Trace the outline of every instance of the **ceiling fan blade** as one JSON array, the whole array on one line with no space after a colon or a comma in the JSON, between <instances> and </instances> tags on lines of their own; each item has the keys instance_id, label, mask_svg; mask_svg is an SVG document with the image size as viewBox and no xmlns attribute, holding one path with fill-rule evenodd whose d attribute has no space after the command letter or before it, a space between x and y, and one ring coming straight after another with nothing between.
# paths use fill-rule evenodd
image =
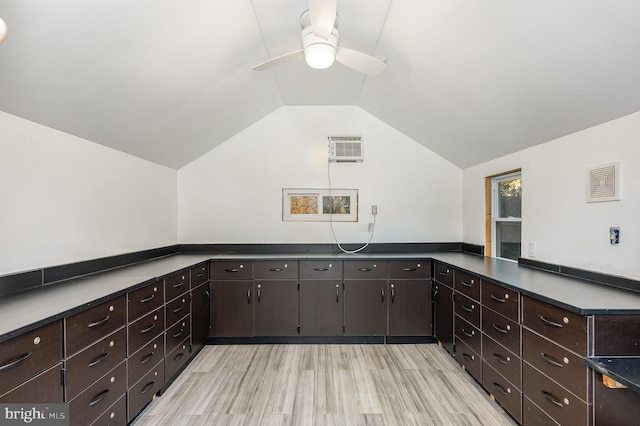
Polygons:
<instances>
[{"instance_id":1,"label":"ceiling fan blade","mask_svg":"<svg viewBox=\"0 0 640 426\"><path fill-rule=\"evenodd\" d=\"M386 63L374 57L355 50L339 47L336 53L336 60L349 67L355 70L370 76L374 76L380 73L385 68Z\"/></svg>"},{"instance_id":2,"label":"ceiling fan blade","mask_svg":"<svg viewBox=\"0 0 640 426\"><path fill-rule=\"evenodd\" d=\"M309 13L310 23L314 34L321 37L328 39L334 27L336 18L337 8L337 0L309 0Z\"/></svg>"},{"instance_id":3,"label":"ceiling fan blade","mask_svg":"<svg viewBox=\"0 0 640 426\"><path fill-rule=\"evenodd\" d=\"M289 61L299 56L303 56L305 51L301 49L297 51L292 52L270 59L251 68L252 70L261 71L267 70L272 68L276 66Z\"/></svg>"}]
</instances>

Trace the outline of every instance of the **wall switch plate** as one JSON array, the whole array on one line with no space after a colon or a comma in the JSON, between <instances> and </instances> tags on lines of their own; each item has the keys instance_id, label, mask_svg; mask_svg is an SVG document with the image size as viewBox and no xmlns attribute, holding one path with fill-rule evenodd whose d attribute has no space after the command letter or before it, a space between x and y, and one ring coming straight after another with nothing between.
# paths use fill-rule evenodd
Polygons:
<instances>
[{"instance_id":1,"label":"wall switch plate","mask_svg":"<svg viewBox=\"0 0 640 426\"><path fill-rule=\"evenodd\" d=\"M377 205L372 205L371 209L371 213L374 215L378 214L377 213Z\"/></svg>"},{"instance_id":2,"label":"wall switch plate","mask_svg":"<svg viewBox=\"0 0 640 426\"><path fill-rule=\"evenodd\" d=\"M535 258L536 256L536 243L534 242L529 242L529 252L528 254L530 258Z\"/></svg>"}]
</instances>

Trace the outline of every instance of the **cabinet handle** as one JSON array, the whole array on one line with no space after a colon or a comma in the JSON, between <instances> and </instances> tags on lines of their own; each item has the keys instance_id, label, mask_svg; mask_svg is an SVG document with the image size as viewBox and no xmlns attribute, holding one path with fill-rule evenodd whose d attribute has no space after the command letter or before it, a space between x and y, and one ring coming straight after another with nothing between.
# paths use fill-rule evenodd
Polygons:
<instances>
[{"instance_id":1,"label":"cabinet handle","mask_svg":"<svg viewBox=\"0 0 640 426\"><path fill-rule=\"evenodd\" d=\"M269 271L272 272L280 272L284 270L283 268L270 268Z\"/></svg>"},{"instance_id":2,"label":"cabinet handle","mask_svg":"<svg viewBox=\"0 0 640 426\"><path fill-rule=\"evenodd\" d=\"M440 272L439 275L442 276L446 276L444 277L448 276L448 272Z\"/></svg>"},{"instance_id":3,"label":"cabinet handle","mask_svg":"<svg viewBox=\"0 0 640 426\"><path fill-rule=\"evenodd\" d=\"M472 286L472 284L464 281L461 281L461 284L466 287L471 288Z\"/></svg>"},{"instance_id":4,"label":"cabinet handle","mask_svg":"<svg viewBox=\"0 0 640 426\"><path fill-rule=\"evenodd\" d=\"M151 301L155 298L155 294L153 294L148 297L144 298L139 301L142 303L147 303Z\"/></svg>"},{"instance_id":5,"label":"cabinet handle","mask_svg":"<svg viewBox=\"0 0 640 426\"><path fill-rule=\"evenodd\" d=\"M200 277L204 276L204 271L198 273L197 272L196 277L200 278Z\"/></svg>"},{"instance_id":6,"label":"cabinet handle","mask_svg":"<svg viewBox=\"0 0 640 426\"><path fill-rule=\"evenodd\" d=\"M261 298L261 286L262 285L258 284L257 289L257 302L259 305Z\"/></svg>"},{"instance_id":7,"label":"cabinet handle","mask_svg":"<svg viewBox=\"0 0 640 426\"><path fill-rule=\"evenodd\" d=\"M492 354L492 355L494 359L501 363L505 365L507 365L507 361L506 358L505 358L499 354L495 353Z\"/></svg>"},{"instance_id":8,"label":"cabinet handle","mask_svg":"<svg viewBox=\"0 0 640 426\"><path fill-rule=\"evenodd\" d=\"M461 330L464 335L470 338L474 336L475 334L475 332L473 331L470 332L466 331L464 328Z\"/></svg>"},{"instance_id":9,"label":"cabinet handle","mask_svg":"<svg viewBox=\"0 0 640 426\"><path fill-rule=\"evenodd\" d=\"M207 290L205 290L205 301L207 306L211 305L210 304L210 292L207 288Z\"/></svg>"},{"instance_id":10,"label":"cabinet handle","mask_svg":"<svg viewBox=\"0 0 640 426\"><path fill-rule=\"evenodd\" d=\"M493 384L494 388L498 390L498 391L504 395L508 395L508 391L502 386L499 384L495 382L493 382Z\"/></svg>"},{"instance_id":11,"label":"cabinet handle","mask_svg":"<svg viewBox=\"0 0 640 426\"><path fill-rule=\"evenodd\" d=\"M90 408L91 407L97 404L107 397L108 392L109 394L109 389L106 389L95 397L94 398L89 404Z\"/></svg>"},{"instance_id":12,"label":"cabinet handle","mask_svg":"<svg viewBox=\"0 0 640 426\"><path fill-rule=\"evenodd\" d=\"M561 324L551 321L547 319L542 315L540 315L540 320L545 324L552 327L559 328L563 328L563 326Z\"/></svg>"},{"instance_id":13,"label":"cabinet handle","mask_svg":"<svg viewBox=\"0 0 640 426\"><path fill-rule=\"evenodd\" d=\"M507 334L507 330L501 328L494 323L492 324L492 328L498 332L503 334Z\"/></svg>"},{"instance_id":14,"label":"cabinet handle","mask_svg":"<svg viewBox=\"0 0 640 426\"><path fill-rule=\"evenodd\" d=\"M321 272L328 271L328 268L314 268L314 272L315 271Z\"/></svg>"},{"instance_id":15,"label":"cabinet handle","mask_svg":"<svg viewBox=\"0 0 640 426\"><path fill-rule=\"evenodd\" d=\"M179 282L181 283L173 284L173 288L177 288L181 287L184 283L184 281Z\"/></svg>"},{"instance_id":16,"label":"cabinet handle","mask_svg":"<svg viewBox=\"0 0 640 426\"><path fill-rule=\"evenodd\" d=\"M154 356L155 354L156 353L152 352L148 354L140 360L140 364L145 364L151 360Z\"/></svg>"},{"instance_id":17,"label":"cabinet handle","mask_svg":"<svg viewBox=\"0 0 640 426\"><path fill-rule=\"evenodd\" d=\"M359 268L358 271L363 272L370 272L373 270L370 268Z\"/></svg>"},{"instance_id":18,"label":"cabinet handle","mask_svg":"<svg viewBox=\"0 0 640 426\"><path fill-rule=\"evenodd\" d=\"M180 360L182 357L183 359L184 353L180 352L182 353L177 354L174 358L173 361L176 362Z\"/></svg>"},{"instance_id":19,"label":"cabinet handle","mask_svg":"<svg viewBox=\"0 0 640 426\"><path fill-rule=\"evenodd\" d=\"M417 268L403 268L403 271L408 272L413 272L417 270Z\"/></svg>"},{"instance_id":20,"label":"cabinet handle","mask_svg":"<svg viewBox=\"0 0 640 426\"><path fill-rule=\"evenodd\" d=\"M231 273L235 273L239 272L239 269L225 269L225 271Z\"/></svg>"},{"instance_id":21,"label":"cabinet handle","mask_svg":"<svg viewBox=\"0 0 640 426\"><path fill-rule=\"evenodd\" d=\"M108 322L110 318L111 317L107 315L106 317L99 321L88 324L87 328L93 328L98 327Z\"/></svg>"},{"instance_id":22,"label":"cabinet handle","mask_svg":"<svg viewBox=\"0 0 640 426\"><path fill-rule=\"evenodd\" d=\"M32 352L27 352L29 353L24 354L14 361L8 363L2 366L0 366L0 371L4 371L10 369L19 365L27 360L32 354Z\"/></svg>"},{"instance_id":23,"label":"cabinet handle","mask_svg":"<svg viewBox=\"0 0 640 426\"><path fill-rule=\"evenodd\" d=\"M88 367L94 367L94 366L99 364L105 360L109 357L109 353L108 352L96 358L88 364Z\"/></svg>"},{"instance_id":24,"label":"cabinet handle","mask_svg":"<svg viewBox=\"0 0 640 426\"><path fill-rule=\"evenodd\" d=\"M184 309L184 306L182 305L177 308L173 309L173 313L177 313Z\"/></svg>"},{"instance_id":25,"label":"cabinet handle","mask_svg":"<svg viewBox=\"0 0 640 426\"><path fill-rule=\"evenodd\" d=\"M462 309L468 312L473 312L474 308L475 310L475 305L471 305L471 307L470 307L466 305L462 305Z\"/></svg>"},{"instance_id":26,"label":"cabinet handle","mask_svg":"<svg viewBox=\"0 0 640 426\"><path fill-rule=\"evenodd\" d=\"M185 329L180 329L180 331L174 334L173 337L173 338L177 338L181 336L183 334L184 330Z\"/></svg>"},{"instance_id":27,"label":"cabinet handle","mask_svg":"<svg viewBox=\"0 0 640 426\"><path fill-rule=\"evenodd\" d=\"M384 289L381 289L381 303L384 303Z\"/></svg>"},{"instance_id":28,"label":"cabinet handle","mask_svg":"<svg viewBox=\"0 0 640 426\"><path fill-rule=\"evenodd\" d=\"M541 392L546 400L561 408L565 407L564 406L561 402L556 399L553 395L548 392L544 390L541 390Z\"/></svg>"},{"instance_id":29,"label":"cabinet handle","mask_svg":"<svg viewBox=\"0 0 640 426\"><path fill-rule=\"evenodd\" d=\"M141 394L143 394L147 392L151 389L152 389L155 384L155 381L151 381L141 390Z\"/></svg>"},{"instance_id":30,"label":"cabinet handle","mask_svg":"<svg viewBox=\"0 0 640 426\"><path fill-rule=\"evenodd\" d=\"M543 352L541 352L540 355L543 360L550 364L560 368L563 368L563 365L559 362L558 362Z\"/></svg>"},{"instance_id":31,"label":"cabinet handle","mask_svg":"<svg viewBox=\"0 0 640 426\"><path fill-rule=\"evenodd\" d=\"M395 288L394 284L391 284L391 303L394 303L395 296L395 292L394 288Z\"/></svg>"},{"instance_id":32,"label":"cabinet handle","mask_svg":"<svg viewBox=\"0 0 640 426\"><path fill-rule=\"evenodd\" d=\"M433 302L436 303L438 302L438 288L436 287L433 293Z\"/></svg>"},{"instance_id":33,"label":"cabinet handle","mask_svg":"<svg viewBox=\"0 0 640 426\"><path fill-rule=\"evenodd\" d=\"M146 328L142 330L141 329L141 334L145 334L149 332L155 327L155 323L152 324Z\"/></svg>"},{"instance_id":34,"label":"cabinet handle","mask_svg":"<svg viewBox=\"0 0 640 426\"><path fill-rule=\"evenodd\" d=\"M248 289L247 292L247 303L250 304L251 302L251 289Z\"/></svg>"},{"instance_id":35,"label":"cabinet handle","mask_svg":"<svg viewBox=\"0 0 640 426\"><path fill-rule=\"evenodd\" d=\"M506 303L506 299L501 298L497 297L492 294L491 293L490 298L493 300L500 303Z\"/></svg>"},{"instance_id":36,"label":"cabinet handle","mask_svg":"<svg viewBox=\"0 0 640 426\"><path fill-rule=\"evenodd\" d=\"M463 359L464 357L467 361L471 361L470 362L475 360L475 358L472 354L471 356L465 353L462 353Z\"/></svg>"},{"instance_id":37,"label":"cabinet handle","mask_svg":"<svg viewBox=\"0 0 640 426\"><path fill-rule=\"evenodd\" d=\"M339 285L336 285L336 303L339 303Z\"/></svg>"}]
</instances>

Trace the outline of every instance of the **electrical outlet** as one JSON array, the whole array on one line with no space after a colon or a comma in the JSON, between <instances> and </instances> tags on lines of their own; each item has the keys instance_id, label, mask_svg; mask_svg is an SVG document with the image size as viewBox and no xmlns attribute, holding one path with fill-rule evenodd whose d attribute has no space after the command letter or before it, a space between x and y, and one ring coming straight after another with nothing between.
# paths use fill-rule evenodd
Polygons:
<instances>
[{"instance_id":1,"label":"electrical outlet","mask_svg":"<svg viewBox=\"0 0 640 426\"><path fill-rule=\"evenodd\" d=\"M374 215L378 214L377 213L377 205L372 205L371 209L371 213Z\"/></svg>"},{"instance_id":2,"label":"electrical outlet","mask_svg":"<svg viewBox=\"0 0 640 426\"><path fill-rule=\"evenodd\" d=\"M528 254L530 258L535 258L536 256L536 248L537 250L536 243L534 242L529 242L529 252Z\"/></svg>"}]
</instances>

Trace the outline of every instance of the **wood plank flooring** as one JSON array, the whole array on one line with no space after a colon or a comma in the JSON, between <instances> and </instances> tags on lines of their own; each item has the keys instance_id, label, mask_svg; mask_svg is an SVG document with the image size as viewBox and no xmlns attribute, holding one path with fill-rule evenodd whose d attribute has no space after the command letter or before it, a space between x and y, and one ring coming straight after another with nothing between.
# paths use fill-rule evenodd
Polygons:
<instances>
[{"instance_id":1,"label":"wood plank flooring","mask_svg":"<svg viewBox=\"0 0 640 426\"><path fill-rule=\"evenodd\" d=\"M156 398L135 422L135 426L158 425L447 425L515 425L512 419L493 401L479 387L443 349L434 344L414 345L355 345L262 345L206 346L162 396Z\"/></svg>"}]
</instances>

